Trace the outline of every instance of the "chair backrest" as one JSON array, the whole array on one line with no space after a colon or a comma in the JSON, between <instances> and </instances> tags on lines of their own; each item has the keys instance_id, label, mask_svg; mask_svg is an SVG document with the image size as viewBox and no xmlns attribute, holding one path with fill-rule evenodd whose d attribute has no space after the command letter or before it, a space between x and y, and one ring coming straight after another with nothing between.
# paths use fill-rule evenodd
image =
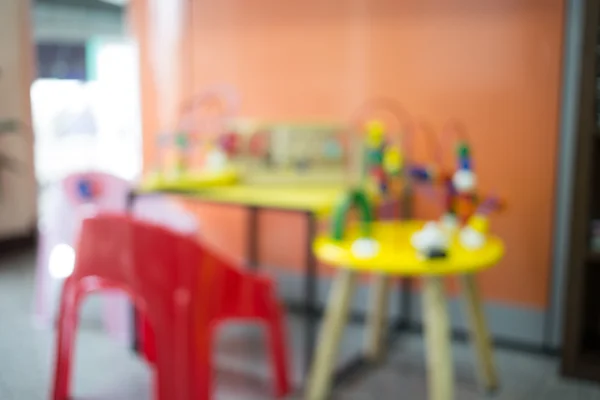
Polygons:
<instances>
[{"instance_id":1,"label":"chair backrest","mask_svg":"<svg viewBox=\"0 0 600 400\"><path fill-rule=\"evenodd\" d=\"M104 283L120 287L128 292L142 308L148 307L153 310L162 309L175 298L179 302L190 298L202 252L192 238L181 235L160 226L134 219L124 214L108 213L101 213L93 217L84 219L77 247L76 265L72 277L87 282L88 287L103 287ZM161 299L155 304L147 304L153 299Z\"/></svg>"},{"instance_id":2,"label":"chair backrest","mask_svg":"<svg viewBox=\"0 0 600 400\"><path fill-rule=\"evenodd\" d=\"M72 174L63 179L56 189L42 199L42 216L43 222L40 227L41 231L44 235L52 235L54 241L71 245L74 243L81 219L97 212L104 212L108 211L121 212L125 211L127 194L130 189L130 185L127 181L109 174L91 171Z\"/></svg>"},{"instance_id":3,"label":"chair backrest","mask_svg":"<svg viewBox=\"0 0 600 400\"><path fill-rule=\"evenodd\" d=\"M138 219L165 227L185 235L191 235L196 236L199 230L198 222L194 215L178 204L162 195L151 195L149 196L141 196L136 199L133 208L133 215Z\"/></svg>"},{"instance_id":4,"label":"chair backrest","mask_svg":"<svg viewBox=\"0 0 600 400\"><path fill-rule=\"evenodd\" d=\"M255 292L265 290L266 281L243 273L224 257L217 254L195 239L154 224L135 219L123 214L102 214L84 219L77 249L77 258L73 276L76 280L85 280L90 287L102 287L102 281L106 281L127 291L142 309L147 307L154 310L168 305L173 296L181 302L191 301L198 306L196 316L208 323L226 312L234 304L241 304L246 295L253 297ZM162 299L158 302L147 303L153 299Z\"/></svg>"},{"instance_id":5,"label":"chair backrest","mask_svg":"<svg viewBox=\"0 0 600 400\"><path fill-rule=\"evenodd\" d=\"M129 182L110 174L96 171L89 171L74 174L67 176L62 182L62 186L67 200L72 207L93 206L99 211L121 211L125 209L127 194L131 187Z\"/></svg>"},{"instance_id":6,"label":"chair backrest","mask_svg":"<svg viewBox=\"0 0 600 400\"><path fill-rule=\"evenodd\" d=\"M60 236L59 241L68 244L73 244L82 218L103 212L126 212L127 195L132 188L132 184L125 180L110 174L94 171L89 171L69 175L60 184L60 190L56 191L48 206L44 212L49 215L43 218L47 221L43 231ZM181 233L195 235L198 231L197 222L193 215L178 205L163 196L146 196L136 199L133 212L137 218L168 227Z\"/></svg>"}]
</instances>

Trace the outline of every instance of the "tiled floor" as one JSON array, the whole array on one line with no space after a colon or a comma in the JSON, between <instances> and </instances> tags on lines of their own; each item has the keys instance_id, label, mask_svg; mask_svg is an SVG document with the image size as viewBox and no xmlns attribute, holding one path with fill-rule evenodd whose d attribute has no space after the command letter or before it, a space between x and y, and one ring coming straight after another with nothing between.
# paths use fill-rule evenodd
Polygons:
<instances>
[{"instance_id":1,"label":"tiled floor","mask_svg":"<svg viewBox=\"0 0 600 400\"><path fill-rule=\"evenodd\" d=\"M29 254L6 258L0 262L0 400L30 400L47 399L53 351L53 335L49 332L35 329L30 321L33 280L33 256ZM151 375L148 367L127 350L114 344L105 336L93 318L85 322L78 337L73 393L76 400L138 400L151 399ZM557 360L541 356L535 356L498 350L497 357L503 389L491 398L501 400L587 400L600 399L600 385L562 380L557 373ZM269 398L269 370L262 351L262 338L257 329L233 327L220 334L216 358L218 366L217 399L262 400ZM419 337L406 337L390 350L387 363L370 374L361 376L337 389L334 394L335 399L361 400L366 399L388 400L397 399L419 400L426 399L426 379L422 343ZM456 400L472 400L489 398L478 390L469 347L458 343L454 348L457 386ZM362 338L359 326L348 331L343 343L343 358L347 359L360 344ZM302 339L297 319L289 318L293 348L298 348ZM302 361L298 351L294 358L296 382L301 379L300 368Z\"/></svg>"}]
</instances>

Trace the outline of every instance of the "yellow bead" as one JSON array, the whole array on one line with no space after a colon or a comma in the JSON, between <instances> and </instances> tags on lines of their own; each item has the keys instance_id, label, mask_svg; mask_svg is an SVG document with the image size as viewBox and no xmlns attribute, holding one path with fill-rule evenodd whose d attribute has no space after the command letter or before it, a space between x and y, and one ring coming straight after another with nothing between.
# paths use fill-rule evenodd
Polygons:
<instances>
[{"instance_id":1,"label":"yellow bead","mask_svg":"<svg viewBox=\"0 0 600 400\"><path fill-rule=\"evenodd\" d=\"M482 233L487 233L489 229L489 221L487 217L482 215L476 214L469 219L468 225L476 231Z\"/></svg>"},{"instance_id":2,"label":"yellow bead","mask_svg":"<svg viewBox=\"0 0 600 400\"><path fill-rule=\"evenodd\" d=\"M385 128L382 122L377 120L373 120L368 122L366 126L367 136L367 143L368 147L372 148L376 148L382 145L384 137Z\"/></svg>"},{"instance_id":3,"label":"yellow bead","mask_svg":"<svg viewBox=\"0 0 600 400\"><path fill-rule=\"evenodd\" d=\"M384 169L389 173L396 173L400 171L403 165L403 156L399 149L395 148L388 148L385 152L383 161Z\"/></svg>"}]
</instances>

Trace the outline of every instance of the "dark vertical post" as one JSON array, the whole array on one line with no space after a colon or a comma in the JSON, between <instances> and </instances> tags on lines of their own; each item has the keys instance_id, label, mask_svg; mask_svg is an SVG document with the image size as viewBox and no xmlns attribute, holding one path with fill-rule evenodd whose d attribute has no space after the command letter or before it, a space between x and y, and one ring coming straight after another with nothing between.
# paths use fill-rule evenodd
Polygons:
<instances>
[{"instance_id":1,"label":"dark vertical post","mask_svg":"<svg viewBox=\"0 0 600 400\"><path fill-rule=\"evenodd\" d=\"M400 326L402 330L406 330L411 328L412 322L412 294L413 278L404 278L400 281L401 291L401 307Z\"/></svg>"},{"instance_id":2,"label":"dark vertical post","mask_svg":"<svg viewBox=\"0 0 600 400\"><path fill-rule=\"evenodd\" d=\"M134 209L135 202L137 197L137 192L136 194L135 190L131 190L127 193L126 202L126 212L128 213L132 213Z\"/></svg>"},{"instance_id":3,"label":"dark vertical post","mask_svg":"<svg viewBox=\"0 0 600 400\"><path fill-rule=\"evenodd\" d=\"M304 372L308 373L312 363L312 359L316 343L318 317L317 312L317 266L316 259L312 250L312 244L316 236L317 226L316 216L311 212L307 212L306 217L307 221L306 266L304 294L305 330L305 342L304 346L305 356Z\"/></svg>"},{"instance_id":4,"label":"dark vertical post","mask_svg":"<svg viewBox=\"0 0 600 400\"><path fill-rule=\"evenodd\" d=\"M258 251L258 215L259 211L258 207L254 206L250 206L248 209L247 238L247 261L249 269L254 271L259 268Z\"/></svg>"},{"instance_id":5,"label":"dark vertical post","mask_svg":"<svg viewBox=\"0 0 600 400\"><path fill-rule=\"evenodd\" d=\"M400 280L399 291L399 311L400 315L397 324L399 329L410 329L412 322L412 289L413 283L412 278L403 278ZM400 213L400 219L406 220L412 217L413 211L412 207L413 191L412 185L409 182L406 186L401 196Z\"/></svg>"},{"instance_id":6,"label":"dark vertical post","mask_svg":"<svg viewBox=\"0 0 600 400\"><path fill-rule=\"evenodd\" d=\"M132 342L131 347L135 354L139 354L141 347L141 342L138 329L139 325L139 316L136 309L134 304L131 302L130 309L130 328L132 333ZM135 202L137 198L137 194L135 190L131 190L127 193L126 202L126 210L127 214L133 214L134 210Z\"/></svg>"}]
</instances>

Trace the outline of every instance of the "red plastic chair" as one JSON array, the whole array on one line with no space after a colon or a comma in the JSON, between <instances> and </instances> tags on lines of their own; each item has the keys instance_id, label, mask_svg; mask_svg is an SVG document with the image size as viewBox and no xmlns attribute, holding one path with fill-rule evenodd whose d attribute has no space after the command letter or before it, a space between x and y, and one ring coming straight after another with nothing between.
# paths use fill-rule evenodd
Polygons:
<instances>
[{"instance_id":1,"label":"red plastic chair","mask_svg":"<svg viewBox=\"0 0 600 400\"><path fill-rule=\"evenodd\" d=\"M290 390L282 311L275 297L271 282L265 278L245 274L191 238L179 235L161 227L134 220L125 215L100 215L83 221L77 251L77 257L74 272L65 282L60 307L53 400L66 400L68 396L73 350L77 325L78 309L85 295L99 290L117 288L124 290L147 318L153 330L156 346L157 400L209 400L212 394L212 370L211 366L212 334L217 323L233 318L259 320L266 323L269 329L277 397L285 396Z\"/></svg>"}]
</instances>

